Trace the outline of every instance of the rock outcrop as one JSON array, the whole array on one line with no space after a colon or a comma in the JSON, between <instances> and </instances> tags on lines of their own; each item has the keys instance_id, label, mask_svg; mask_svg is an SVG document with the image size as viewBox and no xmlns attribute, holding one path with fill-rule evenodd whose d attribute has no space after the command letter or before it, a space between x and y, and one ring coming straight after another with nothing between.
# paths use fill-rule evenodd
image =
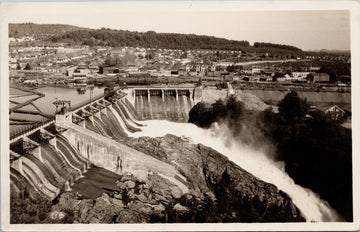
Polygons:
<instances>
[{"instance_id":1,"label":"rock outcrop","mask_svg":"<svg viewBox=\"0 0 360 232\"><path fill-rule=\"evenodd\" d=\"M135 223L200 222L299 222L304 220L299 211L286 194L278 190L274 185L263 182L238 166L216 151L200 144L191 144L187 139L170 135L159 138L130 138L126 141L127 145L172 165L187 179L178 179L189 188L189 193L184 194L173 184L157 173L149 173L146 181L140 180L130 173L124 173L116 184L117 190L110 193L104 193L96 199L84 199L76 193L65 193L60 196L58 203L52 207L52 212L46 221L50 223Z\"/></svg>"}]
</instances>

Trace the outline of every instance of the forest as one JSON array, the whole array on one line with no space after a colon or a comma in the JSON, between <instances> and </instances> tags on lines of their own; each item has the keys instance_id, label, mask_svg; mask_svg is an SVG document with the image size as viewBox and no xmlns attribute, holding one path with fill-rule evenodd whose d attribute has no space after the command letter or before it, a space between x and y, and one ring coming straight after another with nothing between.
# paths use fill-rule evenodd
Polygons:
<instances>
[{"instance_id":1,"label":"forest","mask_svg":"<svg viewBox=\"0 0 360 232\"><path fill-rule=\"evenodd\" d=\"M97 45L102 46L107 46L118 47L122 46L139 47L161 48L182 49L215 49L234 50L238 50L239 48L249 46L249 41L240 41L230 40L208 36L202 36L191 34L187 35L183 34L169 33L158 33L150 31L144 33L140 32L134 32L122 30L113 30L104 28L99 30L93 30L89 29L83 30L72 31L59 36L54 36L49 39L53 42L57 42L78 43L91 46Z\"/></svg>"},{"instance_id":2,"label":"forest","mask_svg":"<svg viewBox=\"0 0 360 232\"><path fill-rule=\"evenodd\" d=\"M302 50L298 48L293 46L287 45L276 44L270 43L255 42L253 46L256 48L262 48L260 47L267 48L276 48L289 50L294 51L300 51Z\"/></svg>"},{"instance_id":3,"label":"forest","mask_svg":"<svg viewBox=\"0 0 360 232\"><path fill-rule=\"evenodd\" d=\"M295 53L300 52L302 50L293 46L277 44L256 42L252 47L247 40L230 40L213 36L189 34L171 33L157 33L153 31L141 32L136 32L124 30L115 30L107 28L95 29L91 29L59 24L45 24L23 23L21 24L9 24L9 36L17 38L24 36L33 36L38 39L48 42L63 42L72 45L104 46L119 47L127 46L132 47L168 48L169 49L202 49L225 50L236 50L246 52L263 52L264 48L268 52L272 51L278 53L288 52Z\"/></svg>"}]
</instances>

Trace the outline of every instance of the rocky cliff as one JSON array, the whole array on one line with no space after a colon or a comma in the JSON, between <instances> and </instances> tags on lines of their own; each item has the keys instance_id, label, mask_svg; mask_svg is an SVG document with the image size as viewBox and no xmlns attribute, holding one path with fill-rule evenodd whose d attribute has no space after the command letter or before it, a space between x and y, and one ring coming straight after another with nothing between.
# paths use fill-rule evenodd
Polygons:
<instances>
[{"instance_id":1,"label":"rocky cliff","mask_svg":"<svg viewBox=\"0 0 360 232\"><path fill-rule=\"evenodd\" d=\"M185 138L181 138L171 135L167 135L163 137L155 138L142 137L138 138L130 138L124 142L129 146L174 166L187 180L178 179L188 187L189 192L184 194L179 188L157 173L151 172L146 180L139 180L130 173L124 173L116 183L116 191L104 193L95 199L84 199L81 195L71 192L62 194L59 198L57 204L53 205L52 210L46 222L53 223L134 223L153 222L157 223L176 222L300 222L304 220L299 211L286 194L278 190L275 186L259 180L216 151L200 144L192 144Z\"/></svg>"}]
</instances>

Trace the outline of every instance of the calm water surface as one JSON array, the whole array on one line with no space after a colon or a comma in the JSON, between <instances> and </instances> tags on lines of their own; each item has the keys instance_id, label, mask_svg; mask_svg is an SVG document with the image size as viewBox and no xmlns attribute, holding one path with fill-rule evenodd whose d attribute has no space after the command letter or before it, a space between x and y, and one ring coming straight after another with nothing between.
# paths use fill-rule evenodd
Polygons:
<instances>
[{"instance_id":1,"label":"calm water surface","mask_svg":"<svg viewBox=\"0 0 360 232\"><path fill-rule=\"evenodd\" d=\"M75 88L51 87L44 87L34 90L36 91L45 94L45 97L38 99L34 103L39 109L45 113L54 114L56 107L52 104L56 100L71 100L71 106L75 106L89 101L103 95L104 91L104 87L95 87L91 89L86 89L86 93L80 94Z\"/></svg>"},{"instance_id":2,"label":"calm water surface","mask_svg":"<svg viewBox=\"0 0 360 232\"><path fill-rule=\"evenodd\" d=\"M71 107L88 102L92 99L94 99L103 95L105 87L95 87L86 89L85 93L79 93L76 88L58 87L43 87L34 90L36 91L45 94L45 96L33 102L36 107L44 113L49 114L55 114L56 107L52 104L56 100L71 100ZM18 113L14 114L14 113L10 115L10 119L27 119L31 118L31 120L36 118L41 119L45 119L44 117L26 114ZM19 125L10 125L10 134L17 133L15 132L22 129L27 126ZM37 108L30 105L22 108L25 109L33 110ZM31 96L28 96L24 98L31 98Z\"/></svg>"}]
</instances>

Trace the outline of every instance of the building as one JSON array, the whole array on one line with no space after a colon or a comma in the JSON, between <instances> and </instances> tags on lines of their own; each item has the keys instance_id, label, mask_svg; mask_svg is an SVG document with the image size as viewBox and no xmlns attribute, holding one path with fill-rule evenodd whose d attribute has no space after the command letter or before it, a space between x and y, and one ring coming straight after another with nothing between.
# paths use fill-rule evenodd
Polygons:
<instances>
[{"instance_id":1,"label":"building","mask_svg":"<svg viewBox=\"0 0 360 232\"><path fill-rule=\"evenodd\" d=\"M99 72L100 74L104 74L104 75L117 73L121 72L119 70L119 68L118 68L114 65L110 65L106 66L99 66Z\"/></svg>"},{"instance_id":2,"label":"building","mask_svg":"<svg viewBox=\"0 0 360 232\"><path fill-rule=\"evenodd\" d=\"M128 73L129 77L143 78L147 78L151 77L150 72L130 72Z\"/></svg>"},{"instance_id":3,"label":"building","mask_svg":"<svg viewBox=\"0 0 360 232\"><path fill-rule=\"evenodd\" d=\"M87 74L83 73L73 73L73 77L75 81L86 80L87 78Z\"/></svg>"},{"instance_id":4,"label":"building","mask_svg":"<svg viewBox=\"0 0 360 232\"><path fill-rule=\"evenodd\" d=\"M128 62L127 65L126 71L131 72L138 72L139 71L137 65L134 63Z\"/></svg>"},{"instance_id":5,"label":"building","mask_svg":"<svg viewBox=\"0 0 360 232\"><path fill-rule=\"evenodd\" d=\"M89 69L91 72L92 73L98 73L99 71L99 66L95 64L89 64Z\"/></svg>"},{"instance_id":6,"label":"building","mask_svg":"<svg viewBox=\"0 0 360 232\"><path fill-rule=\"evenodd\" d=\"M345 110L344 110L340 107L336 105L334 105L324 111L326 115L327 115L333 120L340 120L345 117L346 113Z\"/></svg>"},{"instance_id":7,"label":"building","mask_svg":"<svg viewBox=\"0 0 360 232\"><path fill-rule=\"evenodd\" d=\"M9 62L9 68L12 69L17 69L18 67L18 63L16 62Z\"/></svg>"},{"instance_id":8,"label":"building","mask_svg":"<svg viewBox=\"0 0 360 232\"><path fill-rule=\"evenodd\" d=\"M309 72L292 72L291 75L294 80L296 80L301 81L306 80L307 76L311 73Z\"/></svg>"},{"instance_id":9,"label":"building","mask_svg":"<svg viewBox=\"0 0 360 232\"><path fill-rule=\"evenodd\" d=\"M79 66L75 69L74 74L77 73L86 74L86 75L91 73L91 71L88 67L81 65L83 66Z\"/></svg>"},{"instance_id":10,"label":"building","mask_svg":"<svg viewBox=\"0 0 360 232\"><path fill-rule=\"evenodd\" d=\"M313 81L314 83L317 82L328 82L330 81L330 77L328 73L312 73L313 77Z\"/></svg>"},{"instance_id":11,"label":"building","mask_svg":"<svg viewBox=\"0 0 360 232\"><path fill-rule=\"evenodd\" d=\"M208 72L210 72L214 70L214 66L210 64L200 63L190 62L192 63L187 63L185 66L185 72L190 75L192 76L196 76L200 75L202 76L206 74ZM179 70L181 74L181 72L183 70Z\"/></svg>"},{"instance_id":12,"label":"building","mask_svg":"<svg viewBox=\"0 0 360 232\"><path fill-rule=\"evenodd\" d=\"M311 72L315 72L320 70L322 68L320 67L309 67L309 71Z\"/></svg>"},{"instance_id":13,"label":"building","mask_svg":"<svg viewBox=\"0 0 360 232\"><path fill-rule=\"evenodd\" d=\"M264 69L258 68L252 68L252 74L260 74L263 70Z\"/></svg>"},{"instance_id":14,"label":"building","mask_svg":"<svg viewBox=\"0 0 360 232\"><path fill-rule=\"evenodd\" d=\"M77 67L78 66L72 66L74 67L67 68L66 71L66 75L69 77L73 77L73 74Z\"/></svg>"}]
</instances>

